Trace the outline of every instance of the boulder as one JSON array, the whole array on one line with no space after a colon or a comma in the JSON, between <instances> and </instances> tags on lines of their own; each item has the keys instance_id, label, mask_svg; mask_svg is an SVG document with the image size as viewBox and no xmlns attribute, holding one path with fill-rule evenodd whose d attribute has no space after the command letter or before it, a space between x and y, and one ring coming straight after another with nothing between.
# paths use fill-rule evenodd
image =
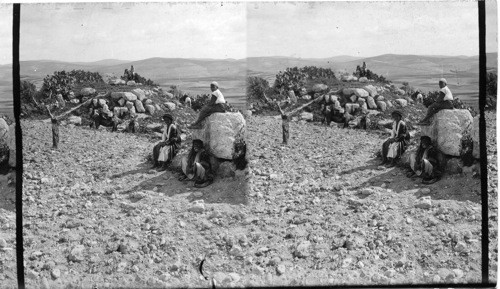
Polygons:
<instances>
[{"instance_id":1,"label":"boulder","mask_svg":"<svg viewBox=\"0 0 500 289\"><path fill-rule=\"evenodd\" d=\"M126 115L129 111L130 110L126 107L120 107L120 117Z\"/></svg>"},{"instance_id":2,"label":"boulder","mask_svg":"<svg viewBox=\"0 0 500 289\"><path fill-rule=\"evenodd\" d=\"M405 91L399 88L395 88L394 91L396 94L400 95L404 95L405 93Z\"/></svg>"},{"instance_id":3,"label":"boulder","mask_svg":"<svg viewBox=\"0 0 500 289\"><path fill-rule=\"evenodd\" d=\"M134 81L129 81L125 84L127 84L127 86L136 86L136 82Z\"/></svg>"},{"instance_id":4,"label":"boulder","mask_svg":"<svg viewBox=\"0 0 500 289\"><path fill-rule=\"evenodd\" d=\"M473 118L472 126L470 134L472 138L473 144L473 151L472 153L474 158L478 159L480 158L479 137L480 133L479 132L479 115L477 115L477 116Z\"/></svg>"},{"instance_id":5,"label":"boulder","mask_svg":"<svg viewBox=\"0 0 500 289\"><path fill-rule=\"evenodd\" d=\"M354 88L345 88L342 90L342 94L346 96L349 96L354 94Z\"/></svg>"},{"instance_id":6,"label":"boulder","mask_svg":"<svg viewBox=\"0 0 500 289\"><path fill-rule=\"evenodd\" d=\"M318 83L320 84L317 84L313 85L312 89L315 93L320 92L322 92L328 89L328 86L324 84Z\"/></svg>"},{"instance_id":7,"label":"boulder","mask_svg":"<svg viewBox=\"0 0 500 289\"><path fill-rule=\"evenodd\" d=\"M351 98L349 98L352 103L356 103L358 98L358 96L357 96L354 94L349 97Z\"/></svg>"},{"instance_id":8,"label":"boulder","mask_svg":"<svg viewBox=\"0 0 500 289\"><path fill-rule=\"evenodd\" d=\"M362 88L368 92L370 96L375 97L377 94L377 89L372 85L367 85Z\"/></svg>"},{"instance_id":9,"label":"boulder","mask_svg":"<svg viewBox=\"0 0 500 289\"><path fill-rule=\"evenodd\" d=\"M172 111L174 111L176 107L175 103L171 102L165 102L164 105L167 109L167 110Z\"/></svg>"},{"instance_id":10,"label":"boulder","mask_svg":"<svg viewBox=\"0 0 500 289\"><path fill-rule=\"evenodd\" d=\"M438 149L444 154L452 156L460 156L461 148L461 142L463 135L471 129L473 119L469 111L465 109L451 110L446 109L440 111L433 116L432 119L431 125L422 127L421 134L428 136L434 141Z\"/></svg>"},{"instance_id":11,"label":"boulder","mask_svg":"<svg viewBox=\"0 0 500 289\"><path fill-rule=\"evenodd\" d=\"M345 111L350 114L352 114L355 110L359 108L361 106L357 103L348 103L346 104L345 105Z\"/></svg>"},{"instance_id":12,"label":"boulder","mask_svg":"<svg viewBox=\"0 0 500 289\"><path fill-rule=\"evenodd\" d=\"M75 94L72 90L68 95L68 97L71 101L72 100L75 98Z\"/></svg>"},{"instance_id":13,"label":"boulder","mask_svg":"<svg viewBox=\"0 0 500 289\"><path fill-rule=\"evenodd\" d=\"M120 117L121 117L121 107L114 107L113 112L115 116Z\"/></svg>"},{"instance_id":14,"label":"boulder","mask_svg":"<svg viewBox=\"0 0 500 289\"><path fill-rule=\"evenodd\" d=\"M145 105L153 105L153 101L150 99L144 99L142 100Z\"/></svg>"},{"instance_id":15,"label":"boulder","mask_svg":"<svg viewBox=\"0 0 500 289\"><path fill-rule=\"evenodd\" d=\"M202 123L202 129L193 130L192 139L201 139L205 144L208 151L218 158L230 160L235 159L243 155L244 151L246 124L244 117L241 113L225 112L227 113L215 113L206 118Z\"/></svg>"},{"instance_id":16,"label":"boulder","mask_svg":"<svg viewBox=\"0 0 500 289\"><path fill-rule=\"evenodd\" d=\"M393 106L392 102L389 100L384 101L386 102L388 108L392 108Z\"/></svg>"},{"instance_id":17,"label":"boulder","mask_svg":"<svg viewBox=\"0 0 500 289\"><path fill-rule=\"evenodd\" d=\"M142 89L138 88L136 89L131 90L132 93L137 96L137 100L138 98L141 102L142 101L146 98L145 92Z\"/></svg>"},{"instance_id":18,"label":"boulder","mask_svg":"<svg viewBox=\"0 0 500 289\"><path fill-rule=\"evenodd\" d=\"M81 89L80 94L83 96L89 96L95 94L96 90L93 88L88 87L86 88Z\"/></svg>"},{"instance_id":19,"label":"boulder","mask_svg":"<svg viewBox=\"0 0 500 289\"><path fill-rule=\"evenodd\" d=\"M120 98L118 101L118 104L123 107L125 105L126 101L124 98Z\"/></svg>"},{"instance_id":20,"label":"boulder","mask_svg":"<svg viewBox=\"0 0 500 289\"><path fill-rule=\"evenodd\" d=\"M111 92L111 98L115 100L117 100L121 98L124 98L125 94L124 92Z\"/></svg>"},{"instance_id":21,"label":"boulder","mask_svg":"<svg viewBox=\"0 0 500 289\"><path fill-rule=\"evenodd\" d=\"M377 104L375 102L374 98L370 96L368 96L367 99L367 104L369 109L377 109Z\"/></svg>"},{"instance_id":22,"label":"boulder","mask_svg":"<svg viewBox=\"0 0 500 289\"><path fill-rule=\"evenodd\" d=\"M129 101L133 101L137 100L137 96L134 94L130 92L124 92L123 97L125 100Z\"/></svg>"},{"instance_id":23,"label":"boulder","mask_svg":"<svg viewBox=\"0 0 500 289\"><path fill-rule=\"evenodd\" d=\"M162 111L161 107L157 104L154 104L155 109L157 112Z\"/></svg>"},{"instance_id":24,"label":"boulder","mask_svg":"<svg viewBox=\"0 0 500 289\"><path fill-rule=\"evenodd\" d=\"M387 105L386 102L378 100L376 101L377 107L377 108L381 110L381 111L385 111L387 109Z\"/></svg>"},{"instance_id":25,"label":"boulder","mask_svg":"<svg viewBox=\"0 0 500 289\"><path fill-rule=\"evenodd\" d=\"M134 106L130 107L132 108L128 108L130 115L133 116L136 114L136 110Z\"/></svg>"},{"instance_id":26,"label":"boulder","mask_svg":"<svg viewBox=\"0 0 500 289\"><path fill-rule=\"evenodd\" d=\"M368 82L368 78L366 77L360 77L358 81L362 83L364 83Z\"/></svg>"},{"instance_id":27,"label":"boulder","mask_svg":"<svg viewBox=\"0 0 500 289\"><path fill-rule=\"evenodd\" d=\"M163 93L165 97L169 98L173 98L175 96L173 94L168 92L165 92Z\"/></svg>"},{"instance_id":28,"label":"boulder","mask_svg":"<svg viewBox=\"0 0 500 289\"><path fill-rule=\"evenodd\" d=\"M302 112L300 115L300 119L308 121L312 121L313 119L313 114L309 112Z\"/></svg>"},{"instance_id":29,"label":"boulder","mask_svg":"<svg viewBox=\"0 0 500 289\"><path fill-rule=\"evenodd\" d=\"M135 100L135 104L136 112L139 113L144 113L145 111L145 109L142 103L139 99L137 99Z\"/></svg>"},{"instance_id":30,"label":"boulder","mask_svg":"<svg viewBox=\"0 0 500 289\"><path fill-rule=\"evenodd\" d=\"M9 126L8 140L7 138L7 144L9 148L9 166L14 167L16 167L16 147L15 128L15 123L14 123Z\"/></svg>"},{"instance_id":31,"label":"boulder","mask_svg":"<svg viewBox=\"0 0 500 289\"><path fill-rule=\"evenodd\" d=\"M384 101L385 100L384 96L380 95L376 95L375 97L374 95L374 99L377 101Z\"/></svg>"},{"instance_id":32,"label":"boulder","mask_svg":"<svg viewBox=\"0 0 500 289\"><path fill-rule=\"evenodd\" d=\"M68 123L75 125L81 125L82 119L81 117L75 116L74 117L73 115L68 118Z\"/></svg>"},{"instance_id":33,"label":"boulder","mask_svg":"<svg viewBox=\"0 0 500 289\"><path fill-rule=\"evenodd\" d=\"M113 78L115 79L109 79L108 83L111 85L124 85L127 83L123 80L118 78Z\"/></svg>"},{"instance_id":34,"label":"boulder","mask_svg":"<svg viewBox=\"0 0 500 289\"><path fill-rule=\"evenodd\" d=\"M147 112L152 115L155 113L155 107L153 106L154 105L149 104L145 105L145 109L146 111Z\"/></svg>"},{"instance_id":35,"label":"boulder","mask_svg":"<svg viewBox=\"0 0 500 289\"><path fill-rule=\"evenodd\" d=\"M105 104L106 106L106 100L104 99L98 99L98 103L100 107L104 107Z\"/></svg>"},{"instance_id":36,"label":"boulder","mask_svg":"<svg viewBox=\"0 0 500 289\"><path fill-rule=\"evenodd\" d=\"M131 110L133 107L134 109L134 103L130 101L127 101L125 104L128 109Z\"/></svg>"},{"instance_id":37,"label":"boulder","mask_svg":"<svg viewBox=\"0 0 500 289\"><path fill-rule=\"evenodd\" d=\"M356 88L355 90L354 88L354 93L356 96L365 98L369 96L369 92L361 88Z\"/></svg>"},{"instance_id":38,"label":"boulder","mask_svg":"<svg viewBox=\"0 0 500 289\"><path fill-rule=\"evenodd\" d=\"M408 103L406 99L396 99L395 101L398 105L402 107L406 107Z\"/></svg>"}]
</instances>

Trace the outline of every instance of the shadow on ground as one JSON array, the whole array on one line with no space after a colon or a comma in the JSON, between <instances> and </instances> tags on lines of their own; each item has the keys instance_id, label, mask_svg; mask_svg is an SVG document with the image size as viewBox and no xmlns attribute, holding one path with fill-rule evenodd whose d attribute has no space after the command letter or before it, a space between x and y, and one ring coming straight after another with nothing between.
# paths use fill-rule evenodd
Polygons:
<instances>
[{"instance_id":1,"label":"shadow on ground","mask_svg":"<svg viewBox=\"0 0 500 289\"><path fill-rule=\"evenodd\" d=\"M381 186L385 183L386 188L392 190L398 194L404 191L422 188L429 188L431 193L421 194L415 190L415 197L429 196L433 199L438 200L444 200L469 201L480 204L481 202L481 193L480 178L474 178L469 175L457 174L444 174L440 181L429 185L425 185L421 183L422 179L418 178L413 179L406 177L407 169L401 166L397 166L383 171L377 171L376 175L370 178L366 181L360 184L357 188L361 188L371 186ZM376 170L380 161L381 160L376 159L368 161L369 165L364 166L352 169L343 173L343 174L355 171L364 170Z\"/></svg>"},{"instance_id":2,"label":"shadow on ground","mask_svg":"<svg viewBox=\"0 0 500 289\"><path fill-rule=\"evenodd\" d=\"M224 178L216 178L212 184L204 188L194 188L194 181L178 181L180 174L175 168L171 168L156 176L152 176L138 185L127 190L123 193L145 190L152 190L161 192L170 197L179 194L194 192L202 192L202 197L194 197L198 194L190 194L187 200L191 201L203 199L205 203L225 203L234 205L243 204L247 204L247 197L248 185L247 181L244 177ZM146 162L138 165L138 168L119 174L113 175L112 178L119 178L130 175L137 174L146 174L151 171L151 163Z\"/></svg>"}]
</instances>

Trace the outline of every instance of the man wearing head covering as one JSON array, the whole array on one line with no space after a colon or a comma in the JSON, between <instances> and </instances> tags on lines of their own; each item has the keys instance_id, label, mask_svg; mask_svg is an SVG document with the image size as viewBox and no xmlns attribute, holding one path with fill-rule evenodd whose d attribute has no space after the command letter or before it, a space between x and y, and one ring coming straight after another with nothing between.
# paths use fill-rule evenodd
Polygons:
<instances>
[{"instance_id":1,"label":"man wearing head covering","mask_svg":"<svg viewBox=\"0 0 500 289\"><path fill-rule=\"evenodd\" d=\"M442 77L439 81L439 86L440 88L439 95L435 103L431 104L428 108L427 114L422 121L421 121L416 125L430 125L430 121L431 117L439 111L445 109L453 109L453 96L450 90L447 86L447 81Z\"/></svg>"},{"instance_id":2,"label":"man wearing head covering","mask_svg":"<svg viewBox=\"0 0 500 289\"><path fill-rule=\"evenodd\" d=\"M214 113L223 113L226 111L225 106L226 102L222 93L220 92L218 83L214 81L210 86L212 92L211 99L208 104L203 107L199 112L198 119L192 124L187 128L194 129L201 129L201 122L207 117Z\"/></svg>"},{"instance_id":3,"label":"man wearing head covering","mask_svg":"<svg viewBox=\"0 0 500 289\"><path fill-rule=\"evenodd\" d=\"M420 142L418 150L410 155L410 169L408 173L407 172L407 177L411 178L418 177L422 177L422 184L430 184L434 183L440 179L441 175L438 154L439 152L433 147L432 142L430 137L426 136L422 136Z\"/></svg>"},{"instance_id":4,"label":"man wearing head covering","mask_svg":"<svg viewBox=\"0 0 500 289\"><path fill-rule=\"evenodd\" d=\"M164 171L171 162L177 153L180 147L181 140L172 115L168 114L163 115L163 119L166 125L164 127L162 133L162 139L153 149L153 159L154 167L158 167L158 171Z\"/></svg>"},{"instance_id":5,"label":"man wearing head covering","mask_svg":"<svg viewBox=\"0 0 500 289\"><path fill-rule=\"evenodd\" d=\"M185 156L181 161L181 166L183 174L179 178L180 181L189 180L194 180L194 186L198 188L205 187L209 185L213 182L213 177L209 154L205 150L203 145L203 141L196 139L193 140L193 144L188 156Z\"/></svg>"},{"instance_id":6,"label":"man wearing head covering","mask_svg":"<svg viewBox=\"0 0 500 289\"><path fill-rule=\"evenodd\" d=\"M405 151L410 139L410 136L407 130L406 124L402 119L404 114L398 110L394 110L391 115L394 121L391 133L391 137L384 142L382 146L382 161L381 165L389 163L388 167L394 167L395 163L401 156Z\"/></svg>"}]
</instances>

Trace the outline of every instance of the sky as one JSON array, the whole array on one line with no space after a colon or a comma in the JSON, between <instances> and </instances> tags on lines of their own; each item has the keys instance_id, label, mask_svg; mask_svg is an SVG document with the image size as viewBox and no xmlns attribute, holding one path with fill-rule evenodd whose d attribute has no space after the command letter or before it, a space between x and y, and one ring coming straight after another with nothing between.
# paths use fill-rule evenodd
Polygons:
<instances>
[{"instance_id":1,"label":"sky","mask_svg":"<svg viewBox=\"0 0 500 289\"><path fill-rule=\"evenodd\" d=\"M248 33L247 38L259 41L250 41L247 50L249 56L271 56L275 55L319 58L340 55L360 56L365 57L386 54L449 55L478 55L478 20L477 3L472 1L414 2L394 1L396 2L360 2L264 3L250 4L247 13ZM489 7L488 18L496 19L497 7ZM497 51L497 43L490 43L488 51ZM489 26L494 26L496 35L497 26L496 21L491 21Z\"/></svg>"},{"instance_id":2,"label":"sky","mask_svg":"<svg viewBox=\"0 0 500 289\"><path fill-rule=\"evenodd\" d=\"M318 58L345 55L368 57L383 54L456 55L478 55L477 3L473 1L449 1L341 2L275 2L195 3L191 2L169 3L89 3L21 4L20 60L54 60L80 62L96 61L104 59L138 60L152 57L181 58L240 58L259 56L292 56L306 58ZM0 64L11 63L12 5L0 4ZM497 52L497 2L489 0L487 4L487 52Z\"/></svg>"}]
</instances>

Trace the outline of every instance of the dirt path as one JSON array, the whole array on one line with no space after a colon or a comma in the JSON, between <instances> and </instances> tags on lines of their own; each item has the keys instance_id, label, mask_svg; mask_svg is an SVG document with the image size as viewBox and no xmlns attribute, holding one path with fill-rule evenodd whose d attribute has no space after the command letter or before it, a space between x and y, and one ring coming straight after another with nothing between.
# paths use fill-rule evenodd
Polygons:
<instances>
[{"instance_id":1,"label":"dirt path","mask_svg":"<svg viewBox=\"0 0 500 289\"><path fill-rule=\"evenodd\" d=\"M28 121L22 122L25 166L23 202L26 270L27 284L35 288L43 284L59 288L71 285L130 286L134 287L149 286L209 286L209 282L201 277L197 266L205 256L204 274L216 278L218 286L254 286L455 282L460 283L479 282L481 273L481 217L479 179L466 175L447 176L438 183L428 186L408 180L399 168L381 169L373 157L383 139L377 134L363 131L321 127L315 124L291 122L291 145L281 146L281 122L271 117L251 117L248 121L250 169L238 173L234 179L217 180L212 186L199 190L178 181L177 176L169 172L159 173L149 170L145 158L154 144L143 137L77 128L61 127L61 149L51 151L50 128L44 123ZM431 196L431 207L427 209L415 207L420 196ZM490 239L496 241L496 228ZM202 198L204 205L194 204Z\"/></svg>"}]
</instances>

